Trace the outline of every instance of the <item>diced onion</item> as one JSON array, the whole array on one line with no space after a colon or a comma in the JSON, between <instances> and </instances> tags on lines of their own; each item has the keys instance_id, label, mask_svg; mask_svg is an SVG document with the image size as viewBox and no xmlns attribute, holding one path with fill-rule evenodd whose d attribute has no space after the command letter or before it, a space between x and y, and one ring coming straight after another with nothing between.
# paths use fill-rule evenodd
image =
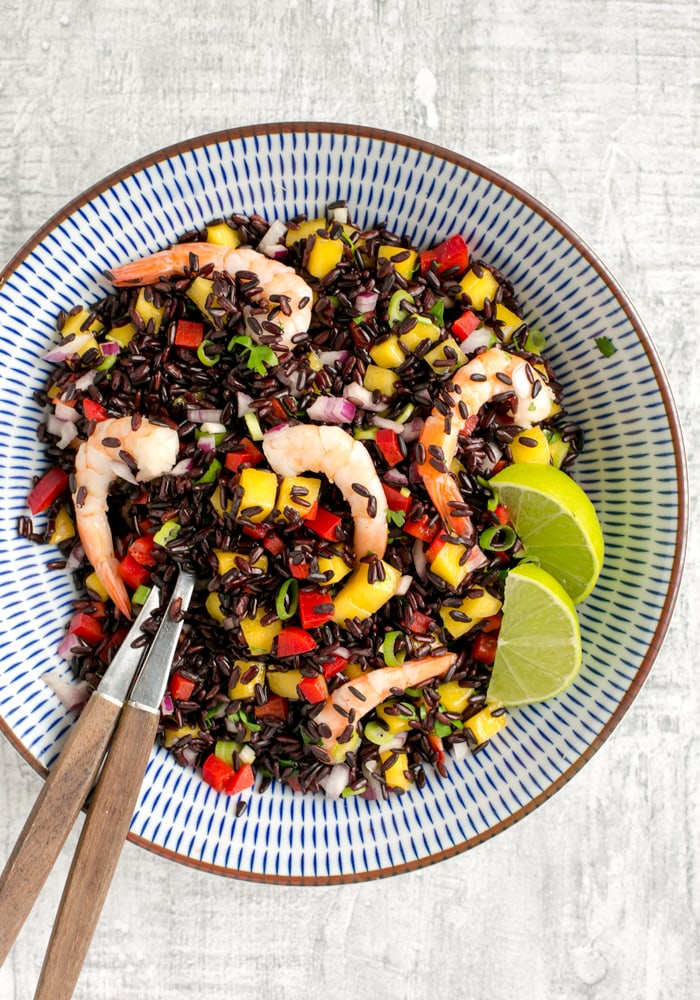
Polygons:
<instances>
[{"instance_id":1,"label":"diced onion","mask_svg":"<svg viewBox=\"0 0 700 1000\"><path fill-rule=\"evenodd\" d=\"M93 335L89 333L79 333L74 338L64 345L58 345L51 348L43 355L44 360L54 363L60 363L68 360L77 353L93 339Z\"/></svg>"},{"instance_id":2,"label":"diced onion","mask_svg":"<svg viewBox=\"0 0 700 1000\"><path fill-rule=\"evenodd\" d=\"M367 291L358 293L354 301L354 305L359 312L363 314L369 313L374 311L376 307L379 295L378 292L365 292Z\"/></svg>"},{"instance_id":3,"label":"diced onion","mask_svg":"<svg viewBox=\"0 0 700 1000\"><path fill-rule=\"evenodd\" d=\"M76 379L74 383L75 389L79 391L85 391L90 385L94 383L97 373L95 369L89 369Z\"/></svg>"},{"instance_id":4,"label":"diced onion","mask_svg":"<svg viewBox=\"0 0 700 1000\"><path fill-rule=\"evenodd\" d=\"M200 428L203 434L213 435L225 433L227 429L225 425L219 422L203 422Z\"/></svg>"},{"instance_id":5,"label":"diced onion","mask_svg":"<svg viewBox=\"0 0 700 1000\"><path fill-rule=\"evenodd\" d=\"M329 351L319 352L317 356L320 362L324 366L331 366L337 363L344 363L349 356L350 351L344 350L339 351Z\"/></svg>"},{"instance_id":6,"label":"diced onion","mask_svg":"<svg viewBox=\"0 0 700 1000\"><path fill-rule=\"evenodd\" d=\"M121 345L116 341L106 341L100 345L101 353L105 356L116 355L120 353Z\"/></svg>"},{"instance_id":7,"label":"diced onion","mask_svg":"<svg viewBox=\"0 0 700 1000\"><path fill-rule=\"evenodd\" d=\"M461 348L465 354L469 355L473 353L481 347L490 347L494 339L494 334L491 329L483 327L479 327L470 334L461 344Z\"/></svg>"},{"instance_id":8,"label":"diced onion","mask_svg":"<svg viewBox=\"0 0 700 1000\"><path fill-rule=\"evenodd\" d=\"M343 393L344 397L348 399L358 407L369 411L376 412L386 409L386 403L374 401L373 393L358 383L353 382L345 386Z\"/></svg>"},{"instance_id":9,"label":"diced onion","mask_svg":"<svg viewBox=\"0 0 700 1000\"><path fill-rule=\"evenodd\" d=\"M335 423L335 424L350 423L354 418L356 411L355 405L348 399L341 397L319 396L307 410L307 414L313 421Z\"/></svg>"},{"instance_id":10,"label":"diced onion","mask_svg":"<svg viewBox=\"0 0 700 1000\"><path fill-rule=\"evenodd\" d=\"M324 790L327 797L334 799L339 798L341 794L347 786L350 771L348 765L340 763L334 766L326 777L325 777L318 782Z\"/></svg>"},{"instance_id":11,"label":"diced onion","mask_svg":"<svg viewBox=\"0 0 700 1000\"><path fill-rule=\"evenodd\" d=\"M349 219L348 213L348 209L346 205L338 205L328 210L328 218L329 222L336 222L343 225L348 223Z\"/></svg>"},{"instance_id":12,"label":"diced onion","mask_svg":"<svg viewBox=\"0 0 700 1000\"><path fill-rule=\"evenodd\" d=\"M409 575L402 575L399 580L395 592L395 596L403 596L408 593L413 582L413 577Z\"/></svg>"},{"instance_id":13,"label":"diced onion","mask_svg":"<svg viewBox=\"0 0 700 1000\"><path fill-rule=\"evenodd\" d=\"M416 539L412 551L413 563L417 574L422 581L427 580L427 559L425 553L424 542L420 539Z\"/></svg>"},{"instance_id":14,"label":"diced onion","mask_svg":"<svg viewBox=\"0 0 700 1000\"><path fill-rule=\"evenodd\" d=\"M170 475L180 476L190 472L194 464L194 460L191 458L185 458L176 464L170 471Z\"/></svg>"},{"instance_id":15,"label":"diced onion","mask_svg":"<svg viewBox=\"0 0 700 1000\"><path fill-rule=\"evenodd\" d=\"M242 418L246 412L248 412L252 403L252 397L242 392L238 392L237 401L237 414L239 418Z\"/></svg>"},{"instance_id":16,"label":"diced onion","mask_svg":"<svg viewBox=\"0 0 700 1000\"><path fill-rule=\"evenodd\" d=\"M287 227L285 223L278 219L272 222L269 228L260 241L258 245L259 250L269 256L276 257L279 251L286 254L286 248L284 242L287 231Z\"/></svg>"},{"instance_id":17,"label":"diced onion","mask_svg":"<svg viewBox=\"0 0 700 1000\"><path fill-rule=\"evenodd\" d=\"M172 715L174 712L174 702L172 697L167 691L163 698L161 704L161 713L165 715Z\"/></svg>"},{"instance_id":18,"label":"diced onion","mask_svg":"<svg viewBox=\"0 0 700 1000\"><path fill-rule=\"evenodd\" d=\"M55 414L51 413L47 417L46 426L49 433L59 438L57 443L60 448L64 449L70 445L76 435L75 425L71 422L61 421Z\"/></svg>"},{"instance_id":19,"label":"diced onion","mask_svg":"<svg viewBox=\"0 0 700 1000\"><path fill-rule=\"evenodd\" d=\"M198 448L206 453L208 453L215 450L216 446L216 440L215 435L209 434L202 434L197 441Z\"/></svg>"},{"instance_id":20,"label":"diced onion","mask_svg":"<svg viewBox=\"0 0 700 1000\"><path fill-rule=\"evenodd\" d=\"M65 568L68 573L72 572L84 563L85 559L85 552L82 543L78 542L72 548L67 559Z\"/></svg>"},{"instance_id":21,"label":"diced onion","mask_svg":"<svg viewBox=\"0 0 700 1000\"><path fill-rule=\"evenodd\" d=\"M57 652L60 657L68 661L72 660L73 653L73 649L80 646L79 642L73 634L66 634L57 648Z\"/></svg>"},{"instance_id":22,"label":"diced onion","mask_svg":"<svg viewBox=\"0 0 700 1000\"><path fill-rule=\"evenodd\" d=\"M469 749L467 741L465 740L451 744L451 750L455 760L459 762L465 760L469 754Z\"/></svg>"},{"instance_id":23,"label":"diced onion","mask_svg":"<svg viewBox=\"0 0 700 1000\"><path fill-rule=\"evenodd\" d=\"M387 485L400 488L408 485L408 477L403 473L394 468L390 468L384 475L384 481Z\"/></svg>"},{"instance_id":24,"label":"diced onion","mask_svg":"<svg viewBox=\"0 0 700 1000\"><path fill-rule=\"evenodd\" d=\"M223 410L219 409L194 407L187 410L187 417L189 421L197 424L212 423L221 423L222 415Z\"/></svg>"},{"instance_id":25,"label":"diced onion","mask_svg":"<svg viewBox=\"0 0 700 1000\"><path fill-rule=\"evenodd\" d=\"M80 707L88 700L89 694L87 681L68 681L53 673L44 673L40 676L44 682L57 696L65 708L70 711ZM73 646L77 644L71 636Z\"/></svg>"},{"instance_id":26,"label":"diced onion","mask_svg":"<svg viewBox=\"0 0 700 1000\"><path fill-rule=\"evenodd\" d=\"M396 421L385 418L376 415L373 416L371 421L373 425L379 428L393 430L398 435L402 435L405 429L404 425Z\"/></svg>"},{"instance_id":27,"label":"diced onion","mask_svg":"<svg viewBox=\"0 0 700 1000\"><path fill-rule=\"evenodd\" d=\"M411 443L419 438L424 426L424 421L419 417L415 417L403 426L402 435L406 443Z\"/></svg>"},{"instance_id":28,"label":"diced onion","mask_svg":"<svg viewBox=\"0 0 700 1000\"><path fill-rule=\"evenodd\" d=\"M59 400L55 403L54 410L55 415L60 421L74 423L78 422L79 416L75 407L67 405Z\"/></svg>"},{"instance_id":29,"label":"diced onion","mask_svg":"<svg viewBox=\"0 0 700 1000\"><path fill-rule=\"evenodd\" d=\"M250 744L244 744L238 753L240 764L251 764L254 762L256 755L254 750Z\"/></svg>"}]
</instances>

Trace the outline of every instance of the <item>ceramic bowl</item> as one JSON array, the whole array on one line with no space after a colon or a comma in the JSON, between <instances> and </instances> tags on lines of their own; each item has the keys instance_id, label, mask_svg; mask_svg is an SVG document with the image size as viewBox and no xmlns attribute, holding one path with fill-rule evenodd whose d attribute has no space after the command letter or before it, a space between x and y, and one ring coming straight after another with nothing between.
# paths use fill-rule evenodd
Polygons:
<instances>
[{"instance_id":1,"label":"ceramic bowl","mask_svg":"<svg viewBox=\"0 0 700 1000\"><path fill-rule=\"evenodd\" d=\"M670 392L653 344L620 286L597 257L560 219L513 183L463 156L405 136L352 126L294 123L238 129L188 140L127 166L72 201L28 241L0 276L0 567L0 620L4 644L0 673L0 728L39 772L51 766L74 719L40 678L47 670L68 678L69 666L56 655L75 593L68 574L46 568L56 551L18 538L17 519L24 514L30 481L45 465L35 434L41 413L33 397L49 370L40 357L54 340L58 309L95 299L107 290L102 270L167 245L185 231L232 212L256 212L268 218L321 214L329 203L344 198L361 227L381 219L426 247L457 231L464 234L474 254L498 267L516 286L528 322L546 331L549 357L564 387L568 408L584 430L586 444L573 473L595 504L605 534L606 562L594 593L579 607L583 638L583 667L576 683L558 699L512 712L508 727L482 753L449 765L446 779L431 771L426 785L385 802L304 796L276 784L250 800L248 811L237 820L232 805L159 747L153 750L131 827L131 840L158 853L204 870L264 881L315 884L387 876L448 858L508 828L555 793L592 757L631 705L651 667L668 626L680 579L686 526L685 471L681 433ZM595 342L608 337L616 352L606 358Z\"/></svg>"}]
</instances>

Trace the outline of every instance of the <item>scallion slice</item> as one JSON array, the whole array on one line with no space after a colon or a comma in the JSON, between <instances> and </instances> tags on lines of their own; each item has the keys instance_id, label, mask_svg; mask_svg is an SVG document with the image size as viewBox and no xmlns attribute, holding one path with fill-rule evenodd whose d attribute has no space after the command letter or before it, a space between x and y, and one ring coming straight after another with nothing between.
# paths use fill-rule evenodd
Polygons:
<instances>
[{"instance_id":1,"label":"scallion slice","mask_svg":"<svg viewBox=\"0 0 700 1000\"><path fill-rule=\"evenodd\" d=\"M276 595L276 612L280 620L287 621L296 613L298 605L298 595L299 589L297 581L293 578L288 578L282 585Z\"/></svg>"},{"instance_id":2,"label":"scallion slice","mask_svg":"<svg viewBox=\"0 0 700 1000\"><path fill-rule=\"evenodd\" d=\"M213 346L213 342L208 339L204 339L198 347L196 351L197 357L202 364L207 367L212 367L216 365L220 359L221 355L219 353L212 356L207 355L206 350L208 347Z\"/></svg>"},{"instance_id":3,"label":"scallion slice","mask_svg":"<svg viewBox=\"0 0 700 1000\"><path fill-rule=\"evenodd\" d=\"M392 667L400 666L404 661L406 657L406 649L398 650L396 648L398 641L403 638L403 632L396 630L387 633L384 639L381 647L381 651L387 666Z\"/></svg>"},{"instance_id":4,"label":"scallion slice","mask_svg":"<svg viewBox=\"0 0 700 1000\"><path fill-rule=\"evenodd\" d=\"M481 532L479 539L479 545L482 550L496 552L506 551L512 547L517 538L515 531L510 525L494 525Z\"/></svg>"}]
</instances>

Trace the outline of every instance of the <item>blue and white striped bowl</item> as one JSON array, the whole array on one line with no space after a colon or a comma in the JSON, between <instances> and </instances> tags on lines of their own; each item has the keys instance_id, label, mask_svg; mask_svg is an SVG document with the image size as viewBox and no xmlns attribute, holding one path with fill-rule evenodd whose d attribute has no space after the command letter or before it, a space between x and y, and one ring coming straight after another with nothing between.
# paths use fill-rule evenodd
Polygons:
<instances>
[{"instance_id":1,"label":"blue and white striped bowl","mask_svg":"<svg viewBox=\"0 0 700 1000\"><path fill-rule=\"evenodd\" d=\"M385 802L303 796L276 785L251 799L247 814L236 820L230 801L209 789L193 771L180 769L163 749L153 750L131 829L130 839L159 853L200 868L265 882L320 883L385 876L449 857L505 829L553 794L577 771L611 733L642 686L668 626L681 575L686 524L685 466L680 430L669 389L653 345L619 286L595 255L553 214L512 183L464 157L414 139L366 128L294 123L240 129L183 142L119 171L72 202L35 235L0 276L0 512L0 620L4 644L0 675L0 728L38 771L50 767L73 720L39 677L46 671L70 675L56 653L74 594L68 575L45 568L55 552L20 539L16 530L32 478L44 466L35 431L41 414L32 397L48 372L40 357L53 341L57 310L95 299L107 290L101 271L154 250L213 217L234 212L256 212L269 218L321 213L329 202L345 198L360 226L384 219L425 247L458 230L465 235L476 257L486 258L514 282L524 304L527 320L546 331L549 355L565 389L568 407L585 431L586 446L574 473L595 504L605 532L606 562L596 590L580 608L584 651L583 668L576 685L555 701L513 712L508 727L484 752L461 763L451 762L446 780L431 774L425 787ZM608 336L618 350L605 359L594 341Z\"/></svg>"}]
</instances>

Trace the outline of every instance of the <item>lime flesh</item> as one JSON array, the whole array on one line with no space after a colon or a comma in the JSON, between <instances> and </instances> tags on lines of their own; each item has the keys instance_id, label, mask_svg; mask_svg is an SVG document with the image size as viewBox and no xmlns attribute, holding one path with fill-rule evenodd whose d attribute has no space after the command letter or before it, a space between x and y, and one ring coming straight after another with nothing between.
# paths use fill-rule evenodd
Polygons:
<instances>
[{"instance_id":1,"label":"lime flesh","mask_svg":"<svg viewBox=\"0 0 700 1000\"><path fill-rule=\"evenodd\" d=\"M564 588L575 603L584 600L594 587L602 566L604 550L602 531L593 505L582 489L570 476L553 466L529 464L513 464L491 478L490 485L496 490L499 501L506 507L515 530L523 544L526 554L552 575Z\"/></svg>"},{"instance_id":2,"label":"lime flesh","mask_svg":"<svg viewBox=\"0 0 700 1000\"><path fill-rule=\"evenodd\" d=\"M487 701L509 707L525 705L555 697L565 690L577 676L581 663L581 640L577 614L572 600L560 584L542 568L531 564L521 564L510 572L506 580L502 622L494 665L487 693Z\"/></svg>"}]
</instances>

